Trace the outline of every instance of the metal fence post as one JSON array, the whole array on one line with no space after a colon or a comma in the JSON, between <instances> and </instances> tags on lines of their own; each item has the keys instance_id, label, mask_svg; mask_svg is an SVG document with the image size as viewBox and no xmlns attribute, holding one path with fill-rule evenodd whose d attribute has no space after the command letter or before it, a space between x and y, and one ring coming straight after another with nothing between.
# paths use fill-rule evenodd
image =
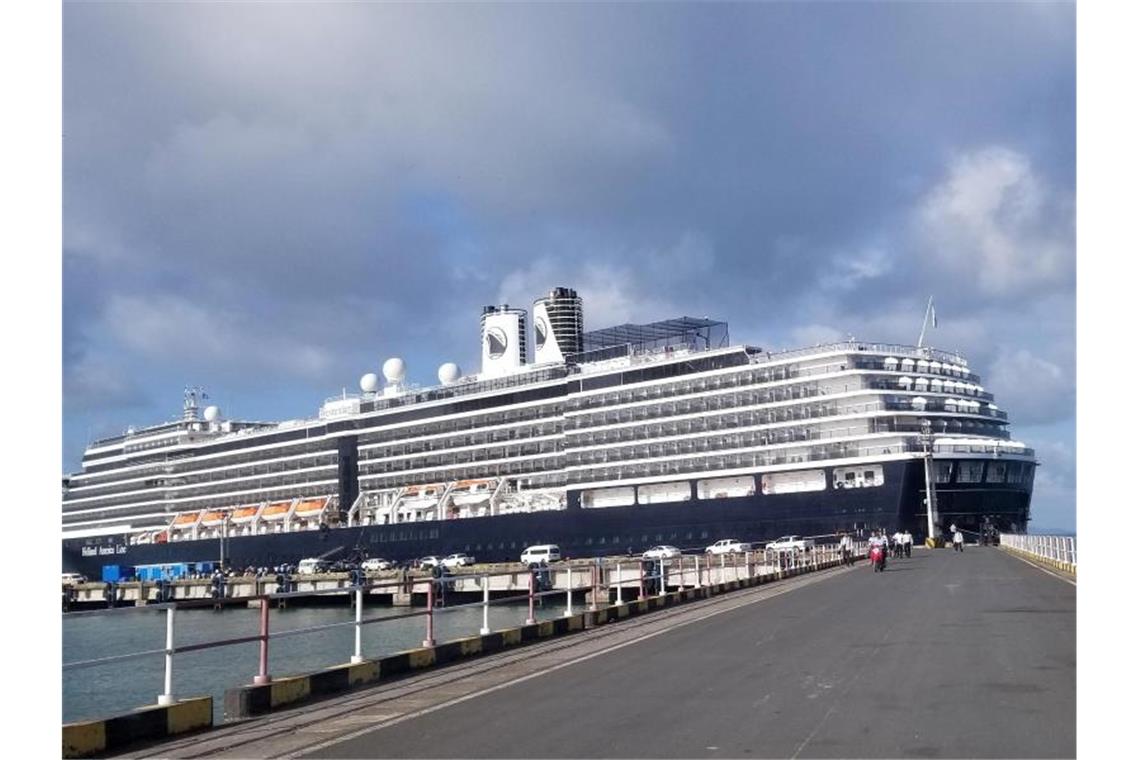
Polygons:
<instances>
[{"instance_id":1,"label":"metal fence post","mask_svg":"<svg viewBox=\"0 0 1140 760\"><path fill-rule=\"evenodd\" d=\"M751 581L752 577L752 552L750 551L745 553L745 560L746 578Z\"/></svg>"},{"instance_id":2,"label":"metal fence post","mask_svg":"<svg viewBox=\"0 0 1140 760\"><path fill-rule=\"evenodd\" d=\"M526 620L526 625L531 625L535 623L534 609L535 587L535 574L533 571L529 571L528 600L528 616Z\"/></svg>"},{"instance_id":3,"label":"metal fence post","mask_svg":"<svg viewBox=\"0 0 1140 760\"><path fill-rule=\"evenodd\" d=\"M617 575L617 590L616 603L619 605L623 604L622 595L622 566L620 562L616 565Z\"/></svg>"},{"instance_id":4,"label":"metal fence post","mask_svg":"<svg viewBox=\"0 0 1140 760\"><path fill-rule=\"evenodd\" d=\"M565 617L569 617L573 614L572 607L572 595L573 583L572 568L568 566L566 575L567 581L567 605L564 614Z\"/></svg>"},{"instance_id":5,"label":"metal fence post","mask_svg":"<svg viewBox=\"0 0 1140 760\"><path fill-rule=\"evenodd\" d=\"M254 685L264 685L269 683L271 679L268 673L269 622L269 600L266 595L260 598L259 665L259 672L254 678Z\"/></svg>"},{"instance_id":6,"label":"metal fence post","mask_svg":"<svg viewBox=\"0 0 1140 760\"><path fill-rule=\"evenodd\" d=\"M666 563L666 559L663 556L659 561L660 588L658 596L665 596L667 593L667 588L668 572Z\"/></svg>"},{"instance_id":7,"label":"metal fence post","mask_svg":"<svg viewBox=\"0 0 1140 760\"><path fill-rule=\"evenodd\" d=\"M489 626L489 576L485 573L482 577L483 595L483 624L480 630L480 635L487 635L491 632Z\"/></svg>"},{"instance_id":8,"label":"metal fence post","mask_svg":"<svg viewBox=\"0 0 1140 760\"><path fill-rule=\"evenodd\" d=\"M158 704L162 706L169 706L175 703L172 688L175 611L175 606L167 607L166 626L166 642L164 692L158 696Z\"/></svg>"},{"instance_id":9,"label":"metal fence post","mask_svg":"<svg viewBox=\"0 0 1140 760\"><path fill-rule=\"evenodd\" d=\"M602 568L599 559L591 567L591 596L589 608L591 612L596 612L598 608L597 601L599 593L600 579L602 575Z\"/></svg>"},{"instance_id":10,"label":"metal fence post","mask_svg":"<svg viewBox=\"0 0 1140 760\"><path fill-rule=\"evenodd\" d=\"M350 659L351 664L363 663L362 648L362 621L363 599L363 587L358 585L355 595L355 632L354 653Z\"/></svg>"},{"instance_id":11,"label":"metal fence post","mask_svg":"<svg viewBox=\"0 0 1140 760\"><path fill-rule=\"evenodd\" d=\"M435 645L434 634L434 579L429 578L428 583L427 606L426 637L423 642L423 647L431 647Z\"/></svg>"}]
</instances>

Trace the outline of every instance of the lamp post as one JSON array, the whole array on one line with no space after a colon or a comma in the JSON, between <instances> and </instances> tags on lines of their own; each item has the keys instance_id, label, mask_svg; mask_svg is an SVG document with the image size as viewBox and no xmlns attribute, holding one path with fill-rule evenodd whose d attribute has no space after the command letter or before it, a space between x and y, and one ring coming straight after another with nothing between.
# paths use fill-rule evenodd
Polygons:
<instances>
[{"instance_id":1,"label":"lamp post","mask_svg":"<svg viewBox=\"0 0 1140 760\"><path fill-rule=\"evenodd\" d=\"M927 524L927 545L932 548L935 546L935 526L938 521L937 508L935 497L933 470L933 441L931 433L931 425L929 420L925 419L921 420L921 430L920 439L922 444L925 481Z\"/></svg>"}]
</instances>

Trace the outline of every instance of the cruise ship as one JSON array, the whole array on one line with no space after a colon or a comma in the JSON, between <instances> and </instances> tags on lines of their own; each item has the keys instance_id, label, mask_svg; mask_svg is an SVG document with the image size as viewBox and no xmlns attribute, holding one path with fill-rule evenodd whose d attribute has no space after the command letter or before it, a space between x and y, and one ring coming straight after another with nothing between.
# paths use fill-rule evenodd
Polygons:
<instances>
[{"instance_id":1,"label":"cruise ship","mask_svg":"<svg viewBox=\"0 0 1140 760\"><path fill-rule=\"evenodd\" d=\"M101 565L221 560L233 566L273 566L309 557L373 556L397 560L463 551L482 561L514 561L528 544L555 543L573 557L624 554L662 543L697 550L723 537L758 542L785 535L826 536L845 531L908 529L919 538L953 524L965 530L1025 530L1036 465L1033 450L1010 438L1008 419L962 355L926 347L849 341L780 351L730 343L726 322L687 317L585 332L582 301L574 289L559 287L533 302L531 313L507 305L487 306L480 317L481 371L465 375L453 362L441 365L433 388L408 384L404 360L392 358L360 380L361 393L327 399L313 418L274 423L230 420L197 389L186 390L180 419L92 442L84 453L81 470L62 479L63 569L97 576Z\"/></svg>"}]
</instances>

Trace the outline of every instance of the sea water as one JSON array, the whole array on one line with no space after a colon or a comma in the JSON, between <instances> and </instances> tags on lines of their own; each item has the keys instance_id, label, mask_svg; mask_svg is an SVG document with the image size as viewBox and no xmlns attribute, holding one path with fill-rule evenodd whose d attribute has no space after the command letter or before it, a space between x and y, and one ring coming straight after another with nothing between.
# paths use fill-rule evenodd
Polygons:
<instances>
[{"instance_id":1,"label":"sea water","mask_svg":"<svg viewBox=\"0 0 1140 760\"><path fill-rule=\"evenodd\" d=\"M164 688L165 658L161 653L141 658L62 671L63 722L104 718L156 703ZM270 610L269 675L278 677L306 673L348 662L354 651L355 627L350 625L276 639L275 633L355 620L355 612L346 600L343 606L303 606ZM63 663L67 663L165 648L166 610L143 608L62 615ZM252 642L174 655L172 692L176 698L210 695L214 698L214 724L221 723L224 690L251 683L259 664L259 643ZM259 634L259 609L230 607L219 610L205 608L178 610L175 616L175 647ZM362 656L374 658L422 646L426 631L426 615L362 625ZM479 634L483 621L483 607L437 608L434 618L435 639L438 643ZM488 619L491 631L518 626L526 622L527 604L491 604ZM550 597L534 614L539 621L563 616L566 608L561 597ZM365 606L364 618L399 616L415 610L406 607Z\"/></svg>"}]
</instances>

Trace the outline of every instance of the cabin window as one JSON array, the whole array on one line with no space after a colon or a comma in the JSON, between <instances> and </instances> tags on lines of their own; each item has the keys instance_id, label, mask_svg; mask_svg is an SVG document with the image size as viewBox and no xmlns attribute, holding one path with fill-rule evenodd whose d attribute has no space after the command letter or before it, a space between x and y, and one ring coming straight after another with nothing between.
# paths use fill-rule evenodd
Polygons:
<instances>
[{"instance_id":1,"label":"cabin window","mask_svg":"<svg viewBox=\"0 0 1140 760\"><path fill-rule=\"evenodd\" d=\"M984 462L973 460L962 460L959 467L958 478L958 483L974 483L981 482Z\"/></svg>"},{"instance_id":2,"label":"cabin window","mask_svg":"<svg viewBox=\"0 0 1140 760\"><path fill-rule=\"evenodd\" d=\"M986 483L1004 483L1006 479L1006 471L1007 467L1005 462L989 462L987 468Z\"/></svg>"},{"instance_id":3,"label":"cabin window","mask_svg":"<svg viewBox=\"0 0 1140 760\"><path fill-rule=\"evenodd\" d=\"M934 463L935 483L950 483L953 467L953 462L947 461L942 461Z\"/></svg>"}]
</instances>

